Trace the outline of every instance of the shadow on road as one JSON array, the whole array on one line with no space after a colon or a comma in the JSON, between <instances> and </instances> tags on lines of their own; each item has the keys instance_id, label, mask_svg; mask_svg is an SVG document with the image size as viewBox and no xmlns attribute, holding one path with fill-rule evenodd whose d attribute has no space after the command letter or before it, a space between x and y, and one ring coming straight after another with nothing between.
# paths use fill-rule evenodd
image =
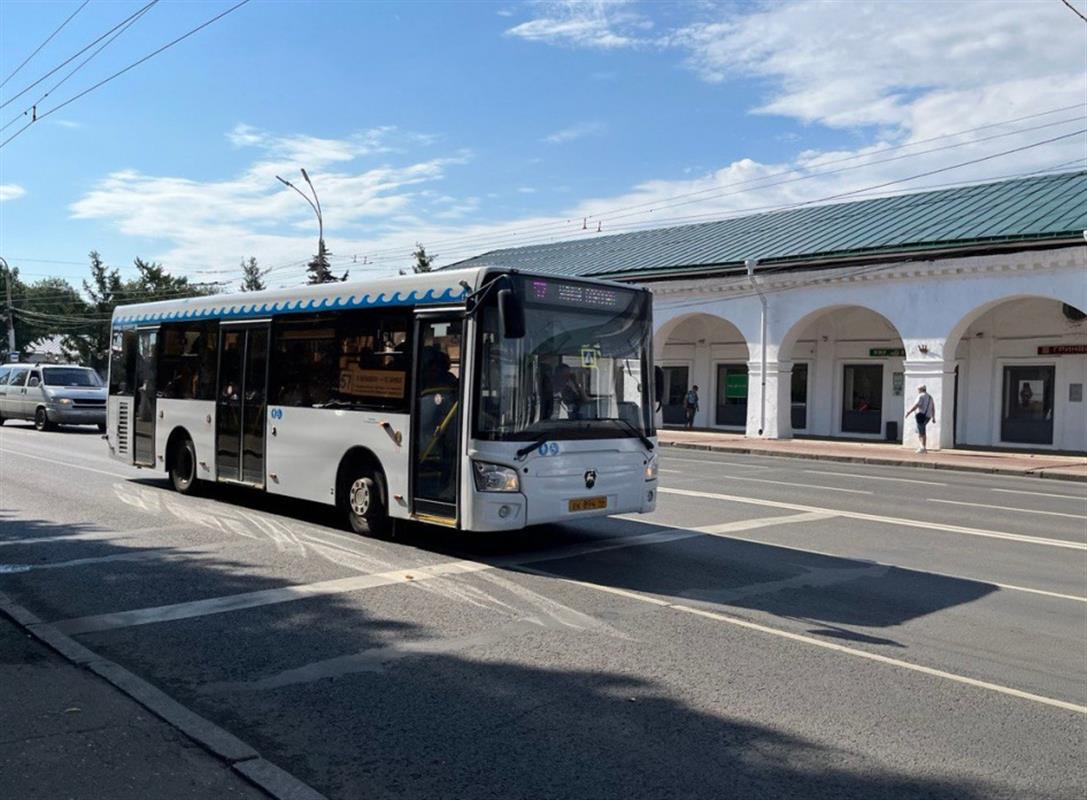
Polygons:
<instances>
[{"instance_id":1,"label":"shadow on road","mask_svg":"<svg viewBox=\"0 0 1087 800\"><path fill-rule=\"evenodd\" d=\"M238 612L83 635L79 641L124 665L253 745L267 757L334 798L375 797L538 798L941 798L964 800L999 796L1003 788L972 779L946 780L929 777L940 760L939 741L911 749L921 767L907 775L854 745L830 745L834 734L815 740L750 720L763 695L782 690L768 685L752 698L731 677L727 654L699 653L719 670L713 714L695 707L672 685L636 675L623 654L641 642L596 641L591 636L484 614L469 604L419 605L423 584L379 590L389 594L326 595ZM624 549L546 563L547 572L637 591L754 608L785 616L810 616L811 598L804 574L824 580L820 622L888 626L993 592L994 586L901 571L709 536L652 547ZM208 596L224 596L287 583L247 574L244 565L178 551L146 561L113 560L82 569L79 586L109 593L112 584L155 576L163 604L176 602L177 587L196 586ZM424 530L405 531L404 545L485 560L618 534L621 523L604 523L589 531L561 528L498 539L452 536ZM81 596L55 599L73 570L37 570L0 575L0 589L39 614L81 616ZM95 532L94 525L59 525L6 513L0 516L0 541ZM231 491L213 497L316 522L309 505ZM94 541L94 557L140 553L138 540ZM856 697L854 711L891 725L877 698ZM477 614L492 621L482 634L469 624ZM831 731L843 724L836 712L824 721ZM849 638L853 633L827 627L824 634ZM156 492L162 482L128 482ZM858 600L862 594L887 597L887 603ZM348 669L338 669L336 660L355 659Z\"/></svg>"}]
</instances>

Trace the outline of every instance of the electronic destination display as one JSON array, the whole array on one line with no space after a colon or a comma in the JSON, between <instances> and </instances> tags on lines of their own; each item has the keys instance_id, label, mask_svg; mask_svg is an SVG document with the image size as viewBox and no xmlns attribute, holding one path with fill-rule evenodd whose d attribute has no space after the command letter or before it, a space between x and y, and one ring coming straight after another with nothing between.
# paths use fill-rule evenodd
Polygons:
<instances>
[{"instance_id":1,"label":"electronic destination display","mask_svg":"<svg viewBox=\"0 0 1087 800\"><path fill-rule=\"evenodd\" d=\"M523 279L525 301L532 304L540 304L620 310L627 309L635 292L603 286L577 283L538 277L525 277Z\"/></svg>"}]
</instances>

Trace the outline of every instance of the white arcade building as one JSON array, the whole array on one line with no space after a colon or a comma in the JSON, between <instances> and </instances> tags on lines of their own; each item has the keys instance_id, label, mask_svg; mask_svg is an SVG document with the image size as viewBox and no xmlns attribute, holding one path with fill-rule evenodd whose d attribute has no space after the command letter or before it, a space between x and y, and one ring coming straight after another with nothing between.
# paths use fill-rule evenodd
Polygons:
<instances>
[{"instance_id":1,"label":"white arcade building","mask_svg":"<svg viewBox=\"0 0 1087 800\"><path fill-rule=\"evenodd\" d=\"M929 432L929 447L980 446L1087 452L1087 241L1087 170L753 215L718 221L489 252L457 266L492 264L641 283L654 291L655 359L667 376L661 419L665 426L683 424L682 400L688 388L697 384L701 400L695 426L769 438L803 436L902 441L916 447L916 431L903 418L922 384L936 402L936 419Z\"/></svg>"}]
</instances>

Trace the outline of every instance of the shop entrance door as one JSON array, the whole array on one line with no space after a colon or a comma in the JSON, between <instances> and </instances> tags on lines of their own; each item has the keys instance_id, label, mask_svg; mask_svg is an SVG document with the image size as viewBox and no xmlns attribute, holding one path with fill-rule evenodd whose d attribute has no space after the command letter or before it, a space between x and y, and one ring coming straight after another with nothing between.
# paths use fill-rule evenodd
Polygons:
<instances>
[{"instance_id":1,"label":"shop entrance door","mask_svg":"<svg viewBox=\"0 0 1087 800\"><path fill-rule=\"evenodd\" d=\"M1009 366L1004 368L1002 421L1001 428L1001 440L1007 442L1037 444L1053 444L1053 406L1055 375L1055 366L1051 365Z\"/></svg>"},{"instance_id":2,"label":"shop entrance door","mask_svg":"<svg viewBox=\"0 0 1087 800\"><path fill-rule=\"evenodd\" d=\"M661 368L664 372L665 390L662 400L662 417L664 425L685 425L684 399L688 390L689 370L687 366L665 366Z\"/></svg>"},{"instance_id":3,"label":"shop entrance door","mask_svg":"<svg viewBox=\"0 0 1087 800\"><path fill-rule=\"evenodd\" d=\"M870 364L844 365L841 429L843 433L880 434L882 424L883 366Z\"/></svg>"}]
</instances>

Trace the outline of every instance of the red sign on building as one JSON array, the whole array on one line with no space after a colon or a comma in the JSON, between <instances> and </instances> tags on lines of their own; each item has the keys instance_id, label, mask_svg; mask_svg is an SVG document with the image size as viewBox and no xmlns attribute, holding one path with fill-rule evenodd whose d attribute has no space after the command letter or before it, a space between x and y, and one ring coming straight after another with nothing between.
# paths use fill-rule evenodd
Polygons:
<instances>
[{"instance_id":1,"label":"red sign on building","mask_svg":"<svg viewBox=\"0 0 1087 800\"><path fill-rule=\"evenodd\" d=\"M1038 346L1037 351L1039 355L1062 355L1087 354L1087 344L1074 344L1070 345L1058 345Z\"/></svg>"}]
</instances>

